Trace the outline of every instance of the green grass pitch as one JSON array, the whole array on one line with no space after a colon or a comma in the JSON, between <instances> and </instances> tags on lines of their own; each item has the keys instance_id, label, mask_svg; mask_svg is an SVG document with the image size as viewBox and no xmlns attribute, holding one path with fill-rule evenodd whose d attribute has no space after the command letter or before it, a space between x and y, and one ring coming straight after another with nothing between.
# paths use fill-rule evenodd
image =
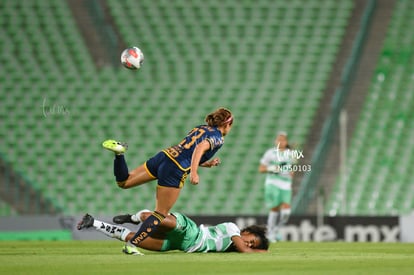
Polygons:
<instances>
[{"instance_id":1,"label":"green grass pitch","mask_svg":"<svg viewBox=\"0 0 414 275\"><path fill-rule=\"evenodd\" d=\"M393 274L397 275L414 274L414 244L390 243L340 243L283 242L272 244L269 253L242 254L238 253L185 253L176 251L159 253L142 250L146 256L135 256L125 255L121 252L122 242L116 241L0 241L0 274L69 274L73 275L86 274L364 274Z\"/></svg>"}]
</instances>

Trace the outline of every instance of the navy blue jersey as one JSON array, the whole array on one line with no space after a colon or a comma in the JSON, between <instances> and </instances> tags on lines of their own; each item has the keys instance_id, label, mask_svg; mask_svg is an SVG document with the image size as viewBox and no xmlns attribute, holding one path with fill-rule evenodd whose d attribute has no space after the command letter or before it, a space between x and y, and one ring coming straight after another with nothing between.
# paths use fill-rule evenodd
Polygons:
<instances>
[{"instance_id":1,"label":"navy blue jersey","mask_svg":"<svg viewBox=\"0 0 414 275\"><path fill-rule=\"evenodd\" d=\"M178 145L170 147L162 151L181 169L184 170L189 170L191 163L192 155L197 145L204 140L207 140L210 144L210 150L206 151L201 158L200 164L212 158L216 152L220 149L224 142L224 139L221 133L216 127L212 127L205 125L201 125L192 129L182 141Z\"/></svg>"}]
</instances>

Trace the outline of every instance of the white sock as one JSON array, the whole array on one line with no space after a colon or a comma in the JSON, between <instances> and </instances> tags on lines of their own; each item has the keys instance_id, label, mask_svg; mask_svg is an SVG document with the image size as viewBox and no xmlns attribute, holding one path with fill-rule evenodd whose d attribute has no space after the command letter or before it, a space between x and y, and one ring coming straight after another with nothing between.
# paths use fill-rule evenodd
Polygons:
<instances>
[{"instance_id":1,"label":"white sock","mask_svg":"<svg viewBox=\"0 0 414 275\"><path fill-rule=\"evenodd\" d=\"M277 222L279 214L279 212L274 211L270 211L268 215L267 224L267 233L269 237L270 238L274 238L274 236L276 229Z\"/></svg>"},{"instance_id":2,"label":"white sock","mask_svg":"<svg viewBox=\"0 0 414 275\"><path fill-rule=\"evenodd\" d=\"M129 233L131 233L131 231L129 229L125 228L125 229L121 235L120 238L121 241L126 241L126 239Z\"/></svg>"},{"instance_id":3,"label":"white sock","mask_svg":"<svg viewBox=\"0 0 414 275\"><path fill-rule=\"evenodd\" d=\"M115 225L101 221L95 219L93 225L97 231L98 231L104 234L109 237L118 239L124 241L125 241L125 239L131 231L127 228L119 225Z\"/></svg>"},{"instance_id":4,"label":"white sock","mask_svg":"<svg viewBox=\"0 0 414 275\"><path fill-rule=\"evenodd\" d=\"M142 222L141 218L141 214L144 212L151 212L153 211L146 209L144 209L139 211L135 214L131 215L131 220L135 222Z\"/></svg>"},{"instance_id":5,"label":"white sock","mask_svg":"<svg viewBox=\"0 0 414 275\"><path fill-rule=\"evenodd\" d=\"M289 208L284 208L286 209L281 209L280 214L280 218L278 224L278 226L282 226L287 223L287 222L289 218L291 213L291 209Z\"/></svg>"}]
</instances>

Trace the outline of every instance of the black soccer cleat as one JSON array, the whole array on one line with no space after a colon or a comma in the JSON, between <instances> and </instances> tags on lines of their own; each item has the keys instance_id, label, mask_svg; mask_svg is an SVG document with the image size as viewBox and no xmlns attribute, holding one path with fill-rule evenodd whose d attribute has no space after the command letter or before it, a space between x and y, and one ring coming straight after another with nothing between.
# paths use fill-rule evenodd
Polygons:
<instances>
[{"instance_id":1,"label":"black soccer cleat","mask_svg":"<svg viewBox=\"0 0 414 275\"><path fill-rule=\"evenodd\" d=\"M113 222L117 224L121 224L128 223L136 224L136 225L140 223L139 221L137 222L133 221L132 219L132 215L128 214L123 214L125 215L120 215L113 217Z\"/></svg>"},{"instance_id":2,"label":"black soccer cleat","mask_svg":"<svg viewBox=\"0 0 414 275\"><path fill-rule=\"evenodd\" d=\"M91 215L87 214L85 214L82 219L77 225L77 229L80 230L85 228L89 228L93 226L94 220L94 219Z\"/></svg>"}]
</instances>

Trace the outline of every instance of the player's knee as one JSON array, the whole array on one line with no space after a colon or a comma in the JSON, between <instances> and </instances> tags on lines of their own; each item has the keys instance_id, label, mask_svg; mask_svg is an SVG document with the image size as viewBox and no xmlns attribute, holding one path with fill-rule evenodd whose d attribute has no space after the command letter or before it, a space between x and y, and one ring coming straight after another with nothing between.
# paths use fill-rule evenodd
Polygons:
<instances>
[{"instance_id":1,"label":"player's knee","mask_svg":"<svg viewBox=\"0 0 414 275\"><path fill-rule=\"evenodd\" d=\"M279 212L280 211L280 207L272 207L270 210L273 212Z\"/></svg>"}]
</instances>

